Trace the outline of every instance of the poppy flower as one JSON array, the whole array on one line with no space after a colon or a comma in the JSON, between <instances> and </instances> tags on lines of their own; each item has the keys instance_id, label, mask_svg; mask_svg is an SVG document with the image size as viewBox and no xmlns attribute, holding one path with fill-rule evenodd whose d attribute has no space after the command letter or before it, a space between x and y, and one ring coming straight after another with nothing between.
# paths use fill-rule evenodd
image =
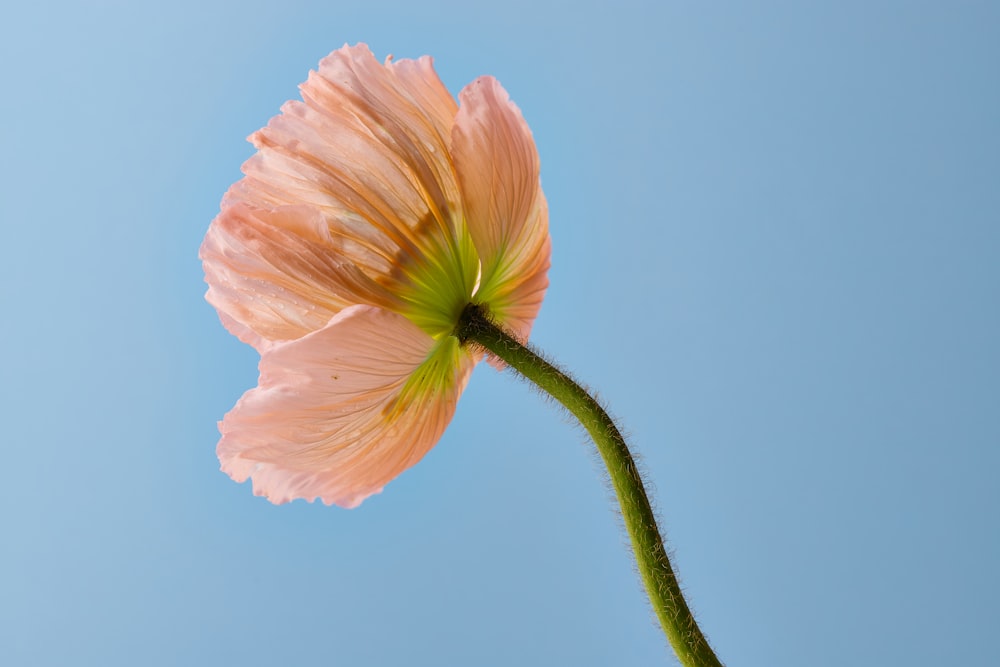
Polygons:
<instances>
[{"instance_id":1,"label":"poppy flower","mask_svg":"<svg viewBox=\"0 0 1000 667\"><path fill-rule=\"evenodd\" d=\"M254 493L279 504L301 497L352 508L421 459L440 440L481 352L460 343L453 331L465 306L480 303L496 323L525 341L546 292L550 252L546 202L540 186L538 156L528 124L493 77L479 77L453 98L436 75L430 57L379 63L365 45L345 46L326 57L300 88L303 100L287 102L276 117L248 139L258 150L243 166L244 177L229 189L199 251L209 288L206 296L228 330L261 354L259 385L246 393L220 423L218 453L223 471L239 482L252 478Z\"/></svg>"}]
</instances>

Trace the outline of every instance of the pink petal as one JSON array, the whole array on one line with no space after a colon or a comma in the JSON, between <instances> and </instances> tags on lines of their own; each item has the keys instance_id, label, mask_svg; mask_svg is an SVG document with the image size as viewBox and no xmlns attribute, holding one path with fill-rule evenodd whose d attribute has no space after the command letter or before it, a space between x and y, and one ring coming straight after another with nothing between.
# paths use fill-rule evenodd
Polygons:
<instances>
[{"instance_id":1,"label":"pink petal","mask_svg":"<svg viewBox=\"0 0 1000 667\"><path fill-rule=\"evenodd\" d=\"M353 304L366 303L391 308L399 304L394 296L344 259L345 240L331 236L325 220L317 209L306 206L285 206L272 210L256 209L242 202L234 202L225 208L211 225L200 250L209 287L206 297L217 309L228 330L260 350L272 341L296 339L321 328L339 311Z\"/></svg>"},{"instance_id":2,"label":"pink petal","mask_svg":"<svg viewBox=\"0 0 1000 667\"><path fill-rule=\"evenodd\" d=\"M491 77L481 77L467 86L459 95L461 105L452 132L452 150L462 194L467 223L482 264L482 279L477 299L488 303L494 316L521 337L526 338L548 285L547 272L550 262L547 206L540 186L538 154L530 131L520 112L497 81Z\"/></svg>"},{"instance_id":3,"label":"pink petal","mask_svg":"<svg viewBox=\"0 0 1000 667\"><path fill-rule=\"evenodd\" d=\"M365 45L343 48L329 55L301 87L303 101L288 101L266 127L249 138L260 151L243 165L246 177L231 188L223 206L240 200L262 208L290 204L306 204L320 208L327 221L331 235L352 241L343 245L344 258L376 280L396 280L400 263L429 254L433 248L447 247L462 223L461 200L448 148L456 104L435 73L430 58L386 64L378 63Z\"/></svg>"},{"instance_id":4,"label":"pink petal","mask_svg":"<svg viewBox=\"0 0 1000 667\"><path fill-rule=\"evenodd\" d=\"M352 508L421 459L437 442L451 418L475 360L459 348L452 337L437 342L402 316L372 306L352 306L341 311L323 328L297 340L273 345L262 353L259 386L245 394L220 425L222 436L217 450L223 470L239 482L252 477L255 493L279 504L299 497ZM445 382L407 383L439 345L453 345L453 356L446 355Z\"/></svg>"}]
</instances>

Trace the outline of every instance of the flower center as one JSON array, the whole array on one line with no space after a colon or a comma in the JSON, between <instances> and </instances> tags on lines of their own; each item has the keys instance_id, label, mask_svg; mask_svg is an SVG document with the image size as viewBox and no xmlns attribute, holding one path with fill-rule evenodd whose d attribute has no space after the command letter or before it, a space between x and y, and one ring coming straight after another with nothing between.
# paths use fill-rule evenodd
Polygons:
<instances>
[{"instance_id":1,"label":"flower center","mask_svg":"<svg viewBox=\"0 0 1000 667\"><path fill-rule=\"evenodd\" d=\"M469 303L478 289L481 276L480 261L471 237L464 226L456 237L430 239L421 257L400 258L400 265L408 281L398 292L405 305L401 313L433 337L439 339L452 333L464 307Z\"/></svg>"}]
</instances>

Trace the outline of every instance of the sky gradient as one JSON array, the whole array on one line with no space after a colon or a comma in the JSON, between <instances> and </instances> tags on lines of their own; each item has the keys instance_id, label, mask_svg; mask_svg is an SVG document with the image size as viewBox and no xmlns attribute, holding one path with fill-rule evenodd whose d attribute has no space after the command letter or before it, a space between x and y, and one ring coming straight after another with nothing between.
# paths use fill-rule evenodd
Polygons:
<instances>
[{"instance_id":1,"label":"sky gradient","mask_svg":"<svg viewBox=\"0 0 1000 667\"><path fill-rule=\"evenodd\" d=\"M107 2L21 4L0 23L0 134L7 158L0 162L0 289L6 357L0 390L6 475L0 490L0 665L37 665L636 666L674 663L648 608L597 460L582 432L522 382L481 365L444 437L426 459L354 511L299 502L275 507L218 471L216 422L257 379L257 355L226 332L207 302L197 249L223 194L252 150L244 137L265 124L324 55L346 43L367 42L378 58L432 55L443 82L455 94L478 74L496 75L525 115L538 143L553 240L552 283L531 340L599 393L626 428L643 462L688 599L721 658L733 667L991 664L1000 611L1000 169L1000 5L985 2L693 3L665 2L443 2Z\"/></svg>"}]
</instances>

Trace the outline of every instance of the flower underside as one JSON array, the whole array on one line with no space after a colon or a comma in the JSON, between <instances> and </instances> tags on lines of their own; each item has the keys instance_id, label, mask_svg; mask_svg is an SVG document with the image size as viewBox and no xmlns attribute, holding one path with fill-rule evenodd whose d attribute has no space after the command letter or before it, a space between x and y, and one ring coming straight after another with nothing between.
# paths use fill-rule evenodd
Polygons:
<instances>
[{"instance_id":1,"label":"flower underside","mask_svg":"<svg viewBox=\"0 0 1000 667\"><path fill-rule=\"evenodd\" d=\"M537 150L523 117L494 78L481 77L461 91L458 105L439 80L429 58L378 63L364 45L342 48L324 59L301 87L303 100L286 103L278 116L249 138L259 151L243 165L245 177L230 188L199 252L209 286L207 297L228 329L261 352L259 387L247 392L221 423L218 451L223 470L239 481L252 477L255 492L279 503L300 497L353 507L416 462L440 439L473 367L483 355L462 346L453 334L463 309L472 302L486 305L496 322L524 341L538 312L546 287L550 252L545 199L540 188Z\"/></svg>"}]
</instances>

